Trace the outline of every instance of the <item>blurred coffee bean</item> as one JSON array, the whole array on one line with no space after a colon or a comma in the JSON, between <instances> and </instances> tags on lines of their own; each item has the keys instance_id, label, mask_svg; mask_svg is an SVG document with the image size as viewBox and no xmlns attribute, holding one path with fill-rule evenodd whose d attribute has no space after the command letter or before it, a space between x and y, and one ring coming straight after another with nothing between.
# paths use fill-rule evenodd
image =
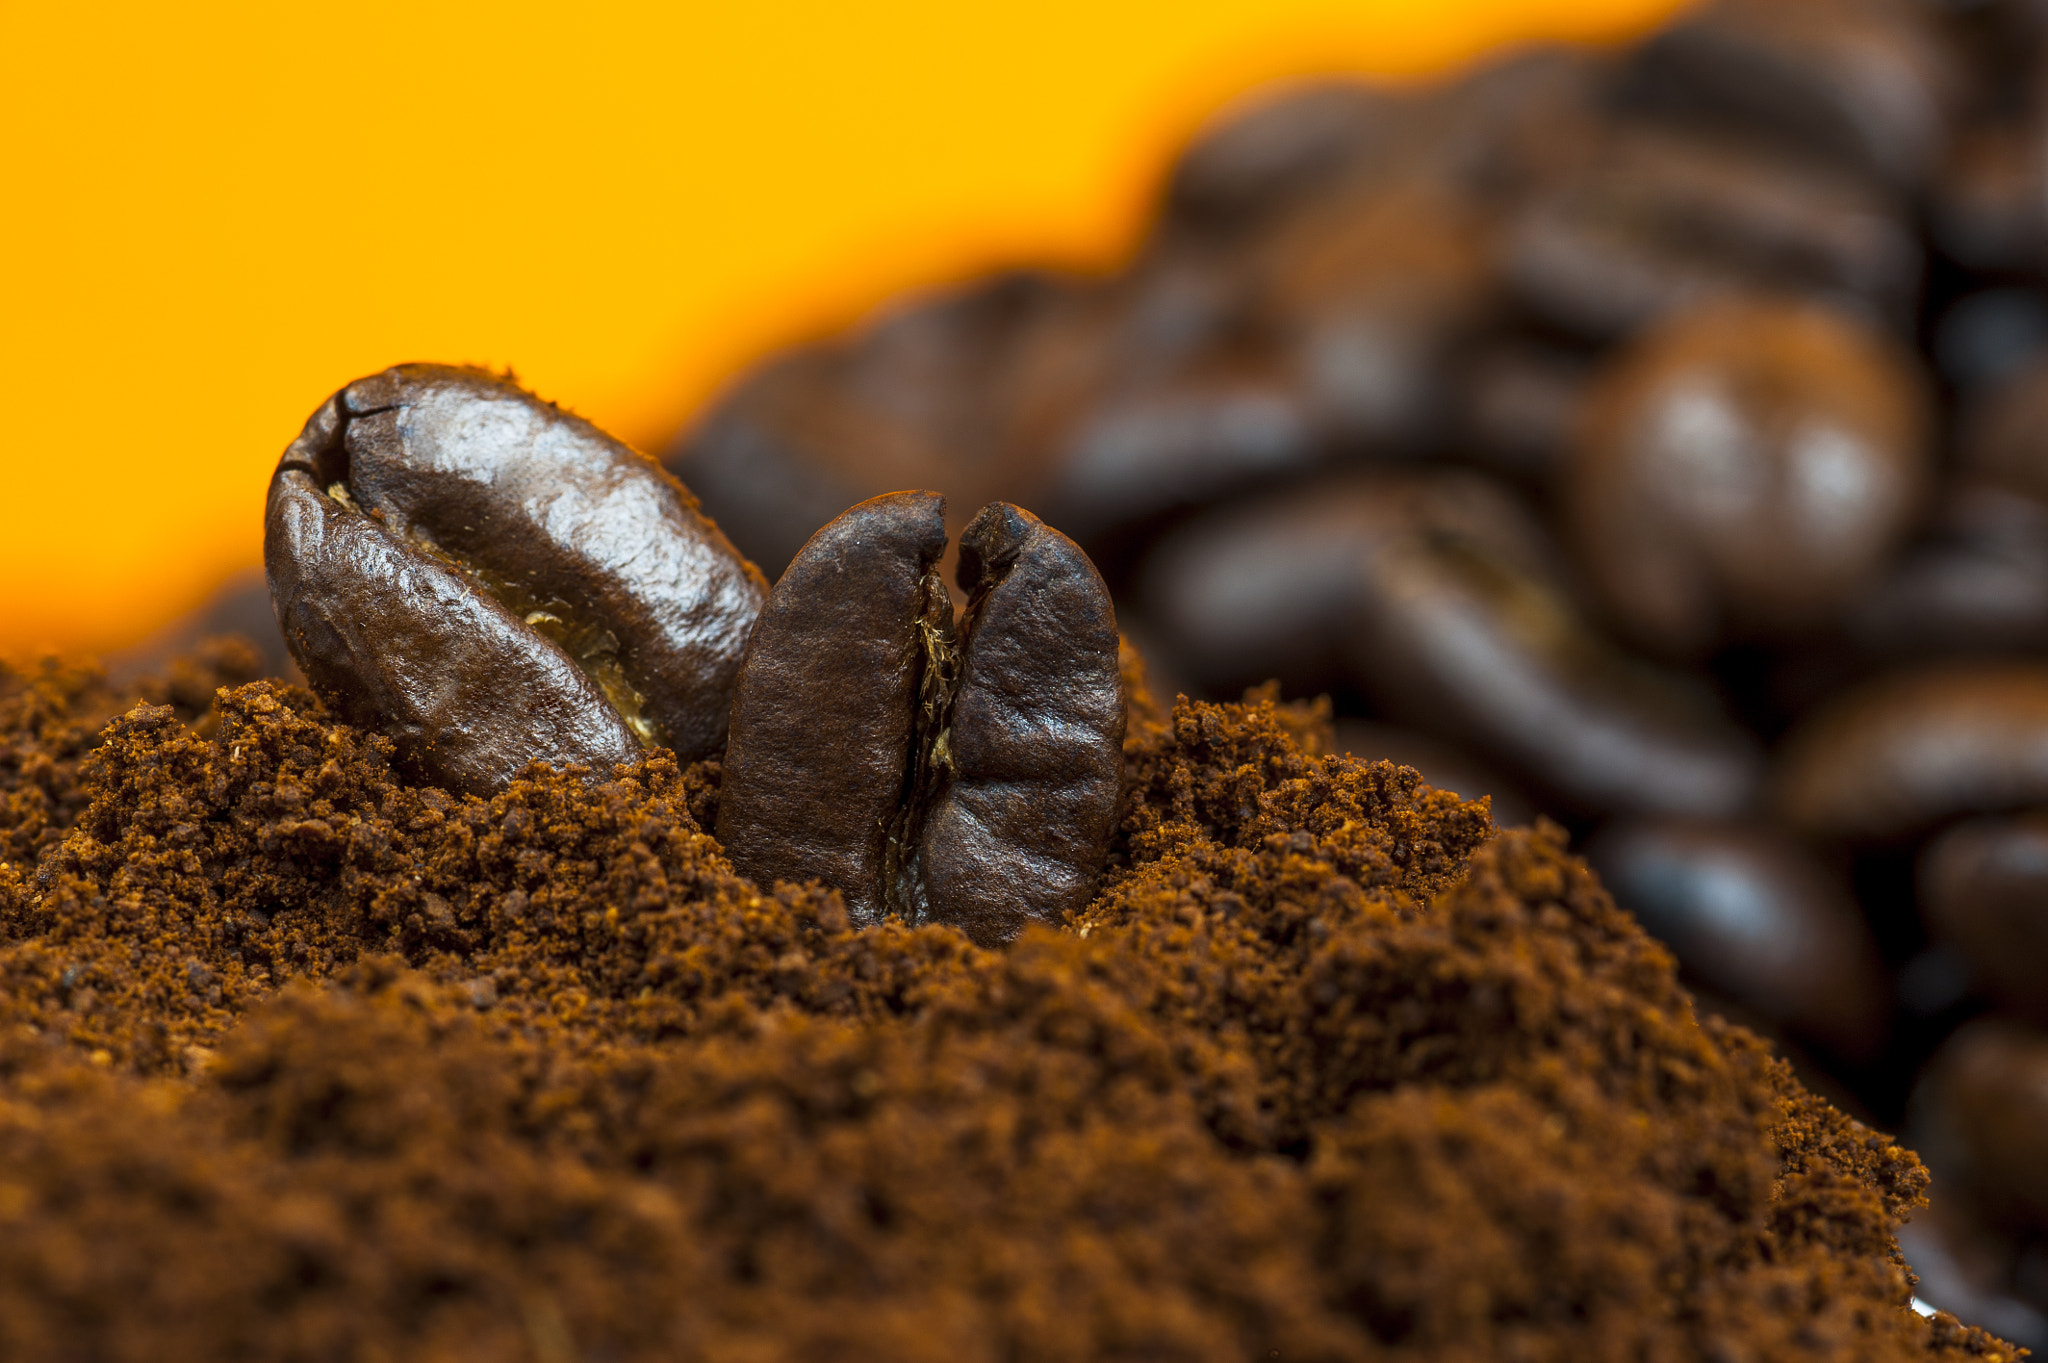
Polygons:
<instances>
[{"instance_id":1,"label":"blurred coffee bean","mask_svg":"<svg viewBox=\"0 0 2048 1363\"><path fill-rule=\"evenodd\" d=\"M1422 182L1329 199L1276 234L1262 251L1255 267L1268 325L1301 378L1318 425L1334 440L1373 452L1414 450L1440 439L1446 398L1447 362L1455 347L1487 318L1494 301L1487 223L1456 197Z\"/></svg>"},{"instance_id":2,"label":"blurred coffee bean","mask_svg":"<svg viewBox=\"0 0 2048 1363\"><path fill-rule=\"evenodd\" d=\"M1404 114L1395 95L1355 81L1327 81L1261 91L1250 100L1225 110L1183 153L1170 178L1163 210L1170 222L1212 231L1234 229L1265 216L1343 176L1346 170L1381 153L1403 132Z\"/></svg>"},{"instance_id":3,"label":"blurred coffee bean","mask_svg":"<svg viewBox=\"0 0 2048 1363\"><path fill-rule=\"evenodd\" d=\"M1632 911L1647 930L1670 946L1687 972L1709 988L1850 1060L1868 1060L1882 1044L1889 988L1875 946L1845 882L1798 843L1766 824L1624 815L1606 826L1586 848L1586 855L1620 905Z\"/></svg>"},{"instance_id":4,"label":"blurred coffee bean","mask_svg":"<svg viewBox=\"0 0 2048 1363\"><path fill-rule=\"evenodd\" d=\"M1960 1193L1987 1223L2009 1230L2048 1231L2048 1034L2013 1020L1986 1016L1964 1025L1943 1045L1922 1073L1913 1098L1912 1133L1924 1157L1953 1196Z\"/></svg>"},{"instance_id":5,"label":"blurred coffee bean","mask_svg":"<svg viewBox=\"0 0 2048 1363\"><path fill-rule=\"evenodd\" d=\"M1796 727L1776 752L1773 801L1784 818L1803 834L1831 839L1888 840L1918 834L1960 814L2003 811L2048 803L2048 664L1984 662L1947 664L1883 675L1826 704Z\"/></svg>"},{"instance_id":6,"label":"blurred coffee bean","mask_svg":"<svg viewBox=\"0 0 2048 1363\"><path fill-rule=\"evenodd\" d=\"M931 492L904 492L864 501L818 532L778 582L746 649L725 757L717 831L736 868L760 882L821 880L841 890L857 925L892 916L954 925L983 946L1010 941L1030 922L1055 923L1091 896L1107 853L1118 792L1125 713L1115 615L1102 580L1074 543L1013 505L983 507L962 536L959 581L969 600L958 626L937 567L945 545L943 500Z\"/></svg>"},{"instance_id":7,"label":"blurred coffee bean","mask_svg":"<svg viewBox=\"0 0 2048 1363\"><path fill-rule=\"evenodd\" d=\"M1923 851L1919 869L1921 910L1934 937L1954 945L1970 963L1976 982L2004 1008L2048 1026L2048 813L2037 811L2016 817L1975 819L1952 827Z\"/></svg>"},{"instance_id":8,"label":"blurred coffee bean","mask_svg":"<svg viewBox=\"0 0 2048 1363\"><path fill-rule=\"evenodd\" d=\"M2024 654L2048 651L2048 504L1977 478L1954 479L1937 494L1930 522L1872 586L1854 602L1844 620L1849 637L1870 653L1889 658Z\"/></svg>"},{"instance_id":9,"label":"blurred coffee bean","mask_svg":"<svg viewBox=\"0 0 2048 1363\"><path fill-rule=\"evenodd\" d=\"M1926 184L1939 165L1965 81L1929 7L1854 0L1719 0L1655 34L1633 53L1627 87L1633 106L1702 127L1724 130L1764 145L1797 149L1820 163L1852 167L1886 184L1909 189Z\"/></svg>"},{"instance_id":10,"label":"blurred coffee bean","mask_svg":"<svg viewBox=\"0 0 2048 1363\"><path fill-rule=\"evenodd\" d=\"M1448 743L1403 727L1346 717L1335 722L1333 750L1366 761L1388 761L1417 770L1429 786L1456 794L1467 800L1490 799L1494 821L1503 828L1530 825L1536 816L1535 807L1506 779L1469 754Z\"/></svg>"},{"instance_id":11,"label":"blurred coffee bean","mask_svg":"<svg viewBox=\"0 0 2048 1363\"><path fill-rule=\"evenodd\" d=\"M978 506L1005 484L1010 450L990 414L991 391L1023 333L1047 315L1092 306L1085 290L1043 274L1016 271L935 299L915 299L852 336L790 351L739 382L664 456L666 465L696 491L707 511L770 576L777 575L814 531L852 503L897 488L930 485L952 494L956 505Z\"/></svg>"},{"instance_id":12,"label":"blurred coffee bean","mask_svg":"<svg viewBox=\"0 0 2048 1363\"><path fill-rule=\"evenodd\" d=\"M1460 453L1489 469L1529 486L1548 490L1561 469L1588 382L1590 366L1582 356L1559 347L1510 340L1481 349L1467 358L1456 379L1461 426L1456 447Z\"/></svg>"},{"instance_id":13,"label":"blurred coffee bean","mask_svg":"<svg viewBox=\"0 0 2048 1363\"><path fill-rule=\"evenodd\" d=\"M1937 179L1929 214L1936 240L1956 260L1975 270L2037 269L2048 249L2048 178L2044 178L2040 138L2026 125L1999 125L1971 131L1955 140Z\"/></svg>"},{"instance_id":14,"label":"blurred coffee bean","mask_svg":"<svg viewBox=\"0 0 2048 1363\"><path fill-rule=\"evenodd\" d=\"M1958 463L1967 471L2048 503L2048 354L2036 354L2012 369L2003 379L1974 395L1964 411Z\"/></svg>"},{"instance_id":15,"label":"blurred coffee bean","mask_svg":"<svg viewBox=\"0 0 2048 1363\"><path fill-rule=\"evenodd\" d=\"M1685 306L1732 292L1783 291L1807 294L1893 322L1908 320L1919 285L1922 255L1908 222L1891 196L1843 174L1669 132L1626 127L1612 132L1589 164L1533 199L1515 217L1502 249L1503 268L1517 295L1550 321L1585 336L1603 338L1621 335Z\"/></svg>"},{"instance_id":16,"label":"blurred coffee bean","mask_svg":"<svg viewBox=\"0 0 2048 1363\"><path fill-rule=\"evenodd\" d=\"M2048 294L2033 288L2001 287L1969 292L1950 306L1937 323L1931 353L1942 378L1975 401L1974 390L2002 381L2048 347Z\"/></svg>"},{"instance_id":17,"label":"blurred coffee bean","mask_svg":"<svg viewBox=\"0 0 2048 1363\"><path fill-rule=\"evenodd\" d=\"M1925 402L1912 361L1879 337L1826 310L1787 301L1727 300L1694 308L1650 332L1615 357L1590 392L1566 484L1566 516L1577 556L1606 605L1631 633L1664 654L1698 658L1729 637L1784 634L1825 621L1872 577L1907 530L1929 475Z\"/></svg>"},{"instance_id":18,"label":"blurred coffee bean","mask_svg":"<svg viewBox=\"0 0 2048 1363\"><path fill-rule=\"evenodd\" d=\"M311 684L342 718L392 737L401 760L420 774L462 791L492 792L534 760L587 763L602 772L658 743L691 761L720 751L742 648L768 588L676 481L650 459L504 379L475 369L407 364L355 382L327 400L279 460L266 512L265 561L279 625Z\"/></svg>"},{"instance_id":19,"label":"blurred coffee bean","mask_svg":"<svg viewBox=\"0 0 2048 1363\"><path fill-rule=\"evenodd\" d=\"M1733 814L1749 801L1761 764L1754 742L1731 722L1701 683L1622 654L1587 624L1562 586L1542 529L1505 489L1474 473L1361 474L1304 485L1265 500L1213 511L1164 538L1147 564L1137 593L1161 638L1187 673L1220 689L1276 673L1298 694L1344 679L1371 696L1389 717L1469 746L1525 781L1549 804L1572 813L1629 809L1708 814Z\"/></svg>"}]
</instances>

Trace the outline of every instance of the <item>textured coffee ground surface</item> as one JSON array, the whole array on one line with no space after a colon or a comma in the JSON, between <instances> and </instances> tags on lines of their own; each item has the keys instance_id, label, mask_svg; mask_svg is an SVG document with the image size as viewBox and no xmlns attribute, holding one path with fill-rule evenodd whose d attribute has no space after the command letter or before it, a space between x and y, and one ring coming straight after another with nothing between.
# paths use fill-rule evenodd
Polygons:
<instances>
[{"instance_id":1,"label":"textured coffee ground surface","mask_svg":"<svg viewBox=\"0 0 2048 1363\"><path fill-rule=\"evenodd\" d=\"M850 929L840 897L817 887L764 889L734 875L713 838L719 767L654 757L596 778L536 771L487 801L400 782L386 741L335 723L307 691L242 676L250 655L230 647L184 665L135 705L79 667L0 673L0 1357L30 1359L1354 1360L2014 1358L2013 1351L1945 1317L1918 1319L1891 1235L1928 1183L1916 1157L1823 1104L1746 1032L1696 1017L1671 964L1550 830L1495 832L1486 808L1419 785L1413 770L1314 754L1315 718L1272 705L1133 704L1120 826L1100 895L1070 923L985 952L948 927Z\"/></svg>"}]
</instances>

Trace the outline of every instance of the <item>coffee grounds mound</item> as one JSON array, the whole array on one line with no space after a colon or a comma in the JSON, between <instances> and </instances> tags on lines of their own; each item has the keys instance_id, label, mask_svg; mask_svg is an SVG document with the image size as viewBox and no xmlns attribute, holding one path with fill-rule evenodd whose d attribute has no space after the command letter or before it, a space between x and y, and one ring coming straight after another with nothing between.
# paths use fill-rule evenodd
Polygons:
<instances>
[{"instance_id":1,"label":"coffee grounds mound","mask_svg":"<svg viewBox=\"0 0 2048 1363\"><path fill-rule=\"evenodd\" d=\"M1063 931L1038 929L994 953L943 927L850 929L838 894L816 886L763 889L735 875L711 836L719 768L654 756L605 780L536 769L489 801L401 783L385 741L333 722L307 691L239 676L248 655L227 647L185 664L133 706L86 669L51 664L0 677L0 1349L5 1359L1080 1360L2014 1359L2019 1353L1947 1317L1918 1318L1891 1232L1928 1183L1915 1156L1815 1099L1747 1032L1696 1016L1671 964L1547 827L1496 833L1486 808L1422 786L1413 770L1310 754L1312 722L1260 695L1241 705L1134 703L1122 826L1100 896Z\"/></svg>"}]
</instances>

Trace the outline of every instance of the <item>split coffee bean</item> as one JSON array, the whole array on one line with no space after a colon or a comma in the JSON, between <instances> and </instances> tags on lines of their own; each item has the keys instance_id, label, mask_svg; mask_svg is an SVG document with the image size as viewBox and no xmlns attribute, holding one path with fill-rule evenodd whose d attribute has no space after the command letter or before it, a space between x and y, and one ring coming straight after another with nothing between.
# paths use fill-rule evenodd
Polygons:
<instances>
[{"instance_id":1,"label":"split coffee bean","mask_svg":"<svg viewBox=\"0 0 2048 1363\"><path fill-rule=\"evenodd\" d=\"M1102 579L1078 546L1028 513L1000 501L984 507L961 536L958 580L969 601L958 623L937 566L946 546L944 499L931 492L900 492L863 501L814 535L778 582L745 649L724 762L717 831L736 868L758 882L819 880L840 890L857 925L896 915L910 923L950 923L984 946L1007 942L1032 921L1054 923L1092 896L1106 854L1118 797L1125 715L1115 614Z\"/></svg>"},{"instance_id":2,"label":"split coffee bean","mask_svg":"<svg viewBox=\"0 0 2048 1363\"><path fill-rule=\"evenodd\" d=\"M267 496L265 553L272 600L289 648L315 689L347 721L391 736L402 761L419 775L467 792L495 791L534 759L603 769L661 745L690 762L720 750L742 649L768 584L658 464L582 420L481 369L407 364L355 382L326 400L280 459Z\"/></svg>"}]
</instances>

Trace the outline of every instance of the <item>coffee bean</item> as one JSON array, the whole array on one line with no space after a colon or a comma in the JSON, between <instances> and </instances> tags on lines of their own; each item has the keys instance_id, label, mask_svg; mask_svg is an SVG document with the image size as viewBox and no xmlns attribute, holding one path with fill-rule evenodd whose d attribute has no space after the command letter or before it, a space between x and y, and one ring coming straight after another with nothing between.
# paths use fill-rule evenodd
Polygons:
<instances>
[{"instance_id":1,"label":"coffee bean","mask_svg":"<svg viewBox=\"0 0 2048 1363\"><path fill-rule=\"evenodd\" d=\"M2017 662L1950 663L1883 675L1823 706L1799 724L1778 748L1772 798L1777 809L1794 827L1810 836L1878 842L1915 835L1961 814L2001 811L2048 803L2048 666Z\"/></svg>"},{"instance_id":2,"label":"coffee bean","mask_svg":"<svg viewBox=\"0 0 2048 1363\"><path fill-rule=\"evenodd\" d=\"M1940 490L1928 525L1844 617L1848 636L1870 653L1893 658L2048 652L2048 505L1983 479L1955 478Z\"/></svg>"},{"instance_id":3,"label":"coffee bean","mask_svg":"<svg viewBox=\"0 0 2048 1363\"><path fill-rule=\"evenodd\" d=\"M1160 541L1139 582L1139 599L1179 667L1218 692L1275 673L1297 694L1344 679L1373 699L1388 717L1471 747L1524 780L1553 807L1581 813L1631 809L1728 814L1746 805L1759 774L1760 754L1697 681L1628 656L1603 639L1580 614L1564 587L1540 528L1503 488L1475 474L1397 474L1389 471L1327 480L1199 518Z\"/></svg>"},{"instance_id":4,"label":"coffee bean","mask_svg":"<svg viewBox=\"0 0 2048 1363\"><path fill-rule=\"evenodd\" d=\"M2048 1026L2048 813L2037 811L2014 817L1973 819L1951 828L1923 851L1919 867L1921 910L1933 936L1958 948L1969 962L1978 984L2004 1007Z\"/></svg>"},{"instance_id":5,"label":"coffee bean","mask_svg":"<svg viewBox=\"0 0 2048 1363\"><path fill-rule=\"evenodd\" d=\"M1671 947L1690 976L1708 988L1850 1059L1868 1059L1882 1042L1888 991L1877 950L1844 880L1794 840L1767 825L1750 822L1624 816L1603 828L1584 852L1620 905L1634 913L1647 930Z\"/></svg>"},{"instance_id":6,"label":"coffee bean","mask_svg":"<svg viewBox=\"0 0 2048 1363\"><path fill-rule=\"evenodd\" d=\"M717 831L736 867L760 882L820 880L841 890L856 924L892 916L954 925L985 946L1008 941L1032 921L1055 923L1090 897L1107 851L1120 779L1124 710L1114 613L1100 578L1077 546L1027 513L1002 502L983 508L961 537L959 583L970 599L957 627L937 566L945 545L943 499L929 492L905 492L862 502L817 533L778 582L746 649L723 772Z\"/></svg>"},{"instance_id":7,"label":"coffee bean","mask_svg":"<svg viewBox=\"0 0 2048 1363\"><path fill-rule=\"evenodd\" d=\"M1733 293L1779 291L1813 296L1874 317L1909 321L1923 264L1909 223L1892 199L1850 176L1671 132L1630 129L1610 132L1586 164L1531 198L1515 216L1502 247L1504 269L1516 294L1546 318L1580 335L1602 339L1626 334L1686 306Z\"/></svg>"},{"instance_id":8,"label":"coffee bean","mask_svg":"<svg viewBox=\"0 0 2048 1363\"><path fill-rule=\"evenodd\" d=\"M1591 391L1567 479L1566 509L1574 550L1604 602L1631 633L1664 654L1697 658L1727 638L1788 633L1824 621L1875 575L1906 531L1929 476L1925 404L1914 367L1882 339L1827 311L1793 303L1731 300L1691 310L1638 340L1614 359Z\"/></svg>"},{"instance_id":9,"label":"coffee bean","mask_svg":"<svg viewBox=\"0 0 2048 1363\"><path fill-rule=\"evenodd\" d=\"M1963 414L1959 465L1970 473L2048 503L2048 428L2048 355L2037 354L2025 359L1996 383L1971 396Z\"/></svg>"},{"instance_id":10,"label":"coffee bean","mask_svg":"<svg viewBox=\"0 0 2048 1363\"><path fill-rule=\"evenodd\" d=\"M1913 1135L1945 1187L1968 1197L1974 1209L1992 1224L2011 1230L2048 1232L2048 1034L2016 1021L2000 1018L1981 1018L1965 1025L1945 1044L1923 1072L1913 1099Z\"/></svg>"},{"instance_id":11,"label":"coffee bean","mask_svg":"<svg viewBox=\"0 0 2048 1363\"><path fill-rule=\"evenodd\" d=\"M1175 226L1207 231L1237 229L1320 187L1399 136L1401 111L1390 95L1359 82L1331 82L1306 85L1226 112L1189 147L1176 164L1167 190L1165 211Z\"/></svg>"},{"instance_id":12,"label":"coffee bean","mask_svg":"<svg viewBox=\"0 0 2048 1363\"><path fill-rule=\"evenodd\" d=\"M281 458L270 487L265 558L279 623L309 681L345 719L392 736L401 759L423 775L462 790L493 791L532 760L587 763L601 770L659 744L690 761L719 751L743 642L766 594L766 583L655 462L505 380L478 370L410 364L355 382L326 401Z\"/></svg>"},{"instance_id":13,"label":"coffee bean","mask_svg":"<svg viewBox=\"0 0 2048 1363\"><path fill-rule=\"evenodd\" d=\"M1947 143L1964 80L1927 7L1826 0L1787 4L1774 0L1720 0L1652 36L1631 57L1627 92L1636 108L1765 144L1796 148L1820 163L1853 167L1884 184L1910 189L1929 180Z\"/></svg>"}]
</instances>

